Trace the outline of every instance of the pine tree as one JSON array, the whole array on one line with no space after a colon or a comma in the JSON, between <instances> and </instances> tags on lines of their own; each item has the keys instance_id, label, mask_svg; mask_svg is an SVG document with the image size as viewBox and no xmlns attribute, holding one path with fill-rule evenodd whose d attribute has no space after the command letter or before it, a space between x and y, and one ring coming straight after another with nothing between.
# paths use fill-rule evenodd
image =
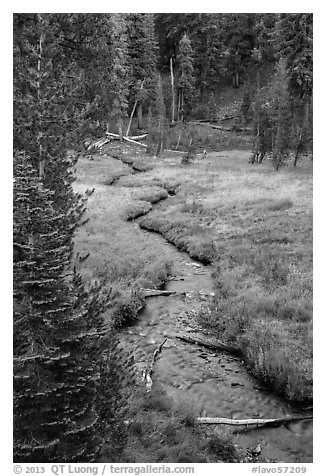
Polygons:
<instances>
[{"instance_id":1,"label":"pine tree","mask_svg":"<svg viewBox=\"0 0 326 476\"><path fill-rule=\"evenodd\" d=\"M286 57L286 65L289 77L289 87L292 93L302 98L310 98L312 94L313 60L313 15L309 13L294 13L292 14L281 14L276 25L276 32L274 36L278 43L277 48L279 57Z\"/></svg>"},{"instance_id":2,"label":"pine tree","mask_svg":"<svg viewBox=\"0 0 326 476\"><path fill-rule=\"evenodd\" d=\"M222 19L224 42L224 49L223 53L226 69L232 76L232 83L233 87L238 88L240 84L241 75L245 72L247 66L251 63L252 51L255 45L255 31L254 33L255 18L255 14L245 14L224 14Z\"/></svg>"},{"instance_id":3,"label":"pine tree","mask_svg":"<svg viewBox=\"0 0 326 476\"><path fill-rule=\"evenodd\" d=\"M143 105L146 101L153 102L155 95L155 82L157 67L157 52L158 48L155 40L154 23L154 18L153 14L141 14L137 13L127 15L128 37L128 55L130 63L130 73L131 79L130 98L132 103L137 102L138 129L143 129Z\"/></svg>"},{"instance_id":4,"label":"pine tree","mask_svg":"<svg viewBox=\"0 0 326 476\"><path fill-rule=\"evenodd\" d=\"M106 357L110 350L110 340L102 348L103 336L108 333L102 321L102 315L110 297L99 284L86 290L79 275L71 270L74 232L85 209L85 203L72 189L74 161L67 156L66 148L75 145L88 118L89 107L85 101L85 86L83 70L76 62L75 50L65 49L61 43L64 33L62 29L62 17L50 14L42 15L15 15L14 60L14 178L14 417L14 448L15 462L79 462L94 461L108 436L114 434L111 421L102 421L104 398L108 407L114 409L113 400L121 401L121 379L117 381L114 397L105 384L114 359ZM103 393L99 399L98 390Z\"/></svg>"},{"instance_id":5,"label":"pine tree","mask_svg":"<svg viewBox=\"0 0 326 476\"><path fill-rule=\"evenodd\" d=\"M178 99L178 110L179 120L183 121L185 116L189 114L191 106L193 102L194 89L195 83L193 61L193 51L190 40L186 32L181 39L179 45L179 49L176 61L177 61L177 77Z\"/></svg>"},{"instance_id":6,"label":"pine tree","mask_svg":"<svg viewBox=\"0 0 326 476\"><path fill-rule=\"evenodd\" d=\"M272 126L272 141L273 161L275 169L277 170L284 164L284 160L287 156L291 145L290 132L291 114L289 88L289 81L286 66L286 62L285 58L281 58L278 63L271 88L270 114Z\"/></svg>"},{"instance_id":7,"label":"pine tree","mask_svg":"<svg viewBox=\"0 0 326 476\"><path fill-rule=\"evenodd\" d=\"M100 441L97 434L98 414L96 410L96 391L100 377L98 354L96 350L101 331L100 315L106 305L106 298L102 298L96 290L88 290L88 301L81 300L78 290L78 275L68 272L71 253L70 229L64 235L60 222L64 215L54 206L55 193L41 185L36 172L24 154L17 154L14 163L14 322L14 444L15 462L93 461L99 449Z\"/></svg>"},{"instance_id":8,"label":"pine tree","mask_svg":"<svg viewBox=\"0 0 326 476\"><path fill-rule=\"evenodd\" d=\"M108 69L110 73L110 77L108 95L110 107L109 116L117 125L119 135L122 137L123 133L123 119L127 116L129 85L128 50L126 28L125 14L110 14L108 23L109 33L110 61L108 65Z\"/></svg>"},{"instance_id":9,"label":"pine tree","mask_svg":"<svg viewBox=\"0 0 326 476\"><path fill-rule=\"evenodd\" d=\"M278 46L278 55L286 58L286 64L289 80L289 89L291 97L292 120L294 124L294 142L295 156L293 164L296 166L300 153L310 141L312 136L312 115L310 114L312 103L313 77L313 18L312 14L306 13L298 13L296 14L281 14L276 25L275 36Z\"/></svg>"},{"instance_id":10,"label":"pine tree","mask_svg":"<svg viewBox=\"0 0 326 476\"><path fill-rule=\"evenodd\" d=\"M197 23L191 35L192 46L194 51L194 66L196 81L196 86L200 91L200 101L207 101L210 93L214 93L217 86L224 71L223 60L222 62L223 51L222 28L221 22L222 18L221 14L203 14L197 14Z\"/></svg>"},{"instance_id":11,"label":"pine tree","mask_svg":"<svg viewBox=\"0 0 326 476\"><path fill-rule=\"evenodd\" d=\"M162 151L164 147L164 137L166 117L166 110L164 100L162 80L161 76L158 73L156 76L156 95L155 102L149 110L148 125L148 142L147 153L151 155L154 151L156 156L159 156Z\"/></svg>"}]
</instances>

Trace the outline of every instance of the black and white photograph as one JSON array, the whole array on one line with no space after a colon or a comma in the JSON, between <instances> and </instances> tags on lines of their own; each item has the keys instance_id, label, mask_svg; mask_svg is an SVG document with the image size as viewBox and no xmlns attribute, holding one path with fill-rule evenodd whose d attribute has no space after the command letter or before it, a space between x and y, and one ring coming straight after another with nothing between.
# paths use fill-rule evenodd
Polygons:
<instances>
[{"instance_id":1,"label":"black and white photograph","mask_svg":"<svg viewBox=\"0 0 326 476\"><path fill-rule=\"evenodd\" d=\"M169 473L203 474L212 463L237 468L240 474L270 472L308 474L313 458L313 21L314 13L151 13L130 11L121 13L13 12L13 402L13 461L15 474L111 474L123 468L130 473Z\"/></svg>"}]
</instances>

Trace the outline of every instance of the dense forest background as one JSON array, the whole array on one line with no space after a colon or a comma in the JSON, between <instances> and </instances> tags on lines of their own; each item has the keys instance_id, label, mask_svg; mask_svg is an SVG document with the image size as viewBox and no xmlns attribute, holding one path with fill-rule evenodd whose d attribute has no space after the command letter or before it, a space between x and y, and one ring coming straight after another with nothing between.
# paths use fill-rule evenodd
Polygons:
<instances>
[{"instance_id":1,"label":"dense forest background","mask_svg":"<svg viewBox=\"0 0 326 476\"><path fill-rule=\"evenodd\" d=\"M165 146L170 127L193 120L214 120L219 106L219 94L222 89L243 90L241 105L233 127L249 127L252 135L252 162L260 162L271 152L275 170L285 164L290 152L294 153L294 166L303 152L312 148L312 14L146 14L14 14L14 357L14 421L15 459L20 462L75 461L95 461L104 447L111 454L118 454L124 439L125 388L132 380L132 364L121 353L112 330L101 316L111 299L99 283L86 288L77 270L71 265L75 230L82 224L87 199L73 191L75 156L67 152L72 149L80 153L84 151L85 138L91 141L110 131L122 136L133 113L137 119L132 125L134 131L149 131L148 152L158 155Z\"/></svg>"}]
</instances>

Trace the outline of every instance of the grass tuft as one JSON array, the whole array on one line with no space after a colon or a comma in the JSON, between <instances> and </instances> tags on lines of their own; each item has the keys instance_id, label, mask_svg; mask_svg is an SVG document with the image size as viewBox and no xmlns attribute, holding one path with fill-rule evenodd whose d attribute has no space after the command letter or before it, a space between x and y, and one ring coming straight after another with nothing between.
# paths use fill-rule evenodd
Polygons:
<instances>
[{"instance_id":1,"label":"grass tuft","mask_svg":"<svg viewBox=\"0 0 326 476\"><path fill-rule=\"evenodd\" d=\"M141 216L146 214L151 210L152 206L150 202L148 201L141 200L137 200L137 201L130 203L126 208L124 214L125 219L128 221L133 220Z\"/></svg>"}]
</instances>

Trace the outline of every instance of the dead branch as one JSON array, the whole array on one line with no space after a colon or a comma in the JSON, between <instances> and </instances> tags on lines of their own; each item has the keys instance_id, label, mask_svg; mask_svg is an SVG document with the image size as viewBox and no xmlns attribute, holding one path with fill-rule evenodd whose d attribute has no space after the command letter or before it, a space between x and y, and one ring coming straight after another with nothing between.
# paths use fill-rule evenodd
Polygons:
<instances>
[{"instance_id":1,"label":"dead branch","mask_svg":"<svg viewBox=\"0 0 326 476\"><path fill-rule=\"evenodd\" d=\"M197 418L198 424L211 424L218 425L222 424L224 425L245 426L249 425L260 426L272 426L295 421L313 419L312 415L301 415L295 416L276 418L268 419L242 419L217 418L201 417Z\"/></svg>"},{"instance_id":2,"label":"dead branch","mask_svg":"<svg viewBox=\"0 0 326 476\"><path fill-rule=\"evenodd\" d=\"M188 336L180 335L175 336L179 339L192 344L199 345L212 350L218 350L228 352L236 355L240 355L241 354L241 350L239 347L230 345L214 339L213 341L207 341L203 339L196 337L196 338Z\"/></svg>"},{"instance_id":3,"label":"dead branch","mask_svg":"<svg viewBox=\"0 0 326 476\"><path fill-rule=\"evenodd\" d=\"M150 392L153 384L152 377L154 364L158 356L161 352L164 345L167 340L167 338L164 339L164 340L158 347L155 351L152 357L151 361L148 366L144 369L142 379L145 383L147 388L147 392Z\"/></svg>"},{"instance_id":4,"label":"dead branch","mask_svg":"<svg viewBox=\"0 0 326 476\"><path fill-rule=\"evenodd\" d=\"M87 150L90 150L94 148L99 148L106 144L106 143L110 142L110 139L108 138L103 138L98 140L94 142L93 142L87 146Z\"/></svg>"}]
</instances>

